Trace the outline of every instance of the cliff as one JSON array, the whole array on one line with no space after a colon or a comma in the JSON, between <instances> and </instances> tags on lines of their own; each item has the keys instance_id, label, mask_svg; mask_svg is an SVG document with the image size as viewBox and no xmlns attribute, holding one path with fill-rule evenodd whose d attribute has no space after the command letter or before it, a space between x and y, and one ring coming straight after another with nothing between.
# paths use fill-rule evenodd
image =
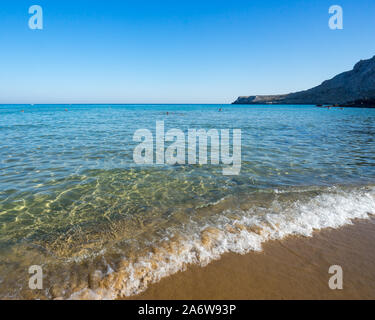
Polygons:
<instances>
[{"instance_id":1,"label":"cliff","mask_svg":"<svg viewBox=\"0 0 375 320\"><path fill-rule=\"evenodd\" d=\"M331 105L334 104L345 105L352 104L356 101L367 101L375 99L375 56L367 60L362 60L357 63L351 71L344 72L329 80L324 81L321 85L304 91L280 95L267 95L241 96L233 104L327 104Z\"/></svg>"}]
</instances>

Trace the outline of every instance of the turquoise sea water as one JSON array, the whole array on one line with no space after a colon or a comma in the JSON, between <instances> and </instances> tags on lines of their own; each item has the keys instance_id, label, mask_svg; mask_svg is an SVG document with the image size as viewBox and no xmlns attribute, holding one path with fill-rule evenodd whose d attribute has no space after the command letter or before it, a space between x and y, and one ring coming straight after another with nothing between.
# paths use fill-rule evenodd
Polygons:
<instances>
[{"instance_id":1,"label":"turquoise sea water","mask_svg":"<svg viewBox=\"0 0 375 320\"><path fill-rule=\"evenodd\" d=\"M244 252L260 249L261 243L270 238L280 238L287 234L310 235L312 230L327 227L338 227L357 217L364 218L370 213L375 213L375 109L330 109L305 106L178 105L1 105L0 110L0 292L1 298L34 297L42 298L91 296L102 298L129 295L145 289L149 283L182 269L188 263L205 264L227 251ZM149 129L155 134L155 121L164 121L166 131L175 127L187 133L187 129L242 129L242 163L240 175L224 177L221 165L156 165L139 166L133 162L133 150L138 143L132 141L136 129ZM41 265L46 274L43 290L36 293L28 289L28 265Z\"/></svg>"}]
</instances>

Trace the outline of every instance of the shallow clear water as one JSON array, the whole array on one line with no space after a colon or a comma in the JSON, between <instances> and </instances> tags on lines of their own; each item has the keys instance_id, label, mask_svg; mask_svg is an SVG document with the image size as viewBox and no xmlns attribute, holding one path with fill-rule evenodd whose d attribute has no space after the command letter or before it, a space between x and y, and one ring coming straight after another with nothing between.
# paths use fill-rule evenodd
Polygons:
<instances>
[{"instance_id":1,"label":"shallow clear water","mask_svg":"<svg viewBox=\"0 0 375 320\"><path fill-rule=\"evenodd\" d=\"M260 249L261 243L270 238L280 238L287 234L310 234L312 230L329 226L336 227L375 211L375 109L328 109L309 106L161 105L34 105L1 105L0 110L0 270L0 296L5 298L24 297L79 297L82 292L99 297L114 297L136 293L146 288L148 284L185 267L186 263L204 264L228 251L243 252ZM133 162L133 150L138 143L132 141L136 129L149 129L155 134L155 121L165 121L165 131L176 127L187 133L187 129L242 129L242 167L238 176L223 176L221 165L157 165L139 166ZM46 273L45 289L39 293L29 291L27 268L33 264L42 265Z\"/></svg>"}]
</instances>

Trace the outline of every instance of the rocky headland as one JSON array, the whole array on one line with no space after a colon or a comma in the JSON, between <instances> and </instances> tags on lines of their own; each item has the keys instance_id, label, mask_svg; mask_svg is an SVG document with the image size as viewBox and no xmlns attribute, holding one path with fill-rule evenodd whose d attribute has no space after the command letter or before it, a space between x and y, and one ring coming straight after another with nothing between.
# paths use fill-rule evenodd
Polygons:
<instances>
[{"instance_id":1,"label":"rocky headland","mask_svg":"<svg viewBox=\"0 0 375 320\"><path fill-rule=\"evenodd\" d=\"M293 93L277 95L263 95L241 96L232 104L308 104L322 106L359 107L375 107L375 56L367 60L362 60L357 63L352 70L338 74L334 78L325 81L320 85L310 89Z\"/></svg>"}]
</instances>

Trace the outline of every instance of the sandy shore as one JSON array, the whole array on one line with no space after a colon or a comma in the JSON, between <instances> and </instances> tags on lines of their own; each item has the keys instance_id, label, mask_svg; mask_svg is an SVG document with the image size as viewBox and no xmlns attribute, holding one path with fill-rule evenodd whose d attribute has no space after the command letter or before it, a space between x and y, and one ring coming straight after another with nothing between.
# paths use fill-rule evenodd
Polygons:
<instances>
[{"instance_id":1,"label":"sandy shore","mask_svg":"<svg viewBox=\"0 0 375 320\"><path fill-rule=\"evenodd\" d=\"M363 221L355 221L353 225L349 225L337 230L327 229L316 232L312 238L291 236L281 241L270 241L264 244L262 252L254 252L246 255L226 254L219 260L212 262L207 267L190 266L187 270L163 279L159 282L150 286L147 291L130 299L375 299L375 219ZM343 269L343 290L331 290L328 285L329 278L333 276L327 272L331 265L340 265Z\"/></svg>"}]
</instances>

